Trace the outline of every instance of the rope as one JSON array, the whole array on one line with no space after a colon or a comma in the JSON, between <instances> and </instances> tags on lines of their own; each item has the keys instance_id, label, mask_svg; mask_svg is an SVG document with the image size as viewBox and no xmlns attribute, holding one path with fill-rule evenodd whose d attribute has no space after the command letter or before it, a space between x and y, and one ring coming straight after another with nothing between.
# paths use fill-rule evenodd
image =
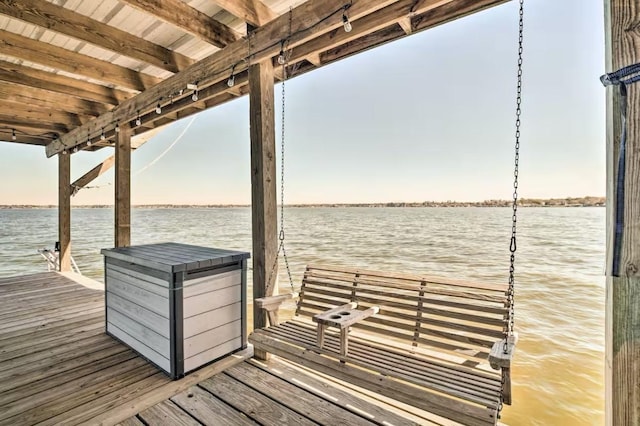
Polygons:
<instances>
[{"instance_id":1,"label":"rope","mask_svg":"<svg viewBox=\"0 0 640 426\"><path fill-rule=\"evenodd\" d=\"M153 160L145 166L134 173L133 176L137 176L144 172L156 163L170 151L183 137L196 119L196 116L193 116L187 125L172 143L161 153ZM79 187L75 187L72 195L76 195L80 189L97 189L113 185L111 182L100 185L89 186Z\"/></svg>"},{"instance_id":2,"label":"rope","mask_svg":"<svg viewBox=\"0 0 640 426\"><path fill-rule=\"evenodd\" d=\"M615 72L603 75L600 79L603 85L606 87L615 85L619 87L620 94L621 132L616 183L615 220L615 228L611 272L614 277L620 277L620 269L622 245L625 217L624 218L625 194L626 156L627 122L627 94L627 86L640 81L640 64L634 64L623 68Z\"/></svg>"}]
</instances>

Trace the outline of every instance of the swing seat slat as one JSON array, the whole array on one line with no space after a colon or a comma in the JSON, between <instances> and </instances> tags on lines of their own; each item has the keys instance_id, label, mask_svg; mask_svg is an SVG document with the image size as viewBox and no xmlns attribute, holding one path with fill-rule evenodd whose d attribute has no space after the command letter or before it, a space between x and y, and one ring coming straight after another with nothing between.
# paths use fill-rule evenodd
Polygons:
<instances>
[{"instance_id":1,"label":"swing seat slat","mask_svg":"<svg viewBox=\"0 0 640 426\"><path fill-rule=\"evenodd\" d=\"M511 403L510 364L516 340L511 339L508 354L498 354L496 349L503 339L507 339L508 311L507 285L487 284L420 276L327 266L308 266L303 279L294 319L278 325L276 312L279 304L290 296L278 296L257 300L257 305L268 311L271 327L255 331L249 338L256 348L282 357L460 423L477 425L496 424L501 397L505 404ZM349 350L346 356L341 355L340 331L332 327L326 328L322 350L317 346L317 326L312 317L348 303L357 304L358 311L379 307L377 314L352 323L348 337ZM495 355L492 360L498 371L490 368L489 354Z\"/></svg>"}]
</instances>

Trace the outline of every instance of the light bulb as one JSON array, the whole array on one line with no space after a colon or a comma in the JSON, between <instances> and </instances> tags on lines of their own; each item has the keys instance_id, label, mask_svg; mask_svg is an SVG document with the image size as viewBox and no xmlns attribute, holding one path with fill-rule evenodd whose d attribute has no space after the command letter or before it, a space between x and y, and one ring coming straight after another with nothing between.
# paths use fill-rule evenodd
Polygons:
<instances>
[{"instance_id":1,"label":"light bulb","mask_svg":"<svg viewBox=\"0 0 640 426\"><path fill-rule=\"evenodd\" d=\"M228 87L233 87L235 84L235 76L233 75L231 75L228 80L227 83Z\"/></svg>"},{"instance_id":2,"label":"light bulb","mask_svg":"<svg viewBox=\"0 0 640 426\"><path fill-rule=\"evenodd\" d=\"M15 141L16 141L17 138L15 129L13 129L12 132L12 140Z\"/></svg>"},{"instance_id":3,"label":"light bulb","mask_svg":"<svg viewBox=\"0 0 640 426\"><path fill-rule=\"evenodd\" d=\"M197 91L193 91L195 92L193 93L191 98L193 99L191 100L195 102L198 101L198 93Z\"/></svg>"},{"instance_id":4,"label":"light bulb","mask_svg":"<svg viewBox=\"0 0 640 426\"><path fill-rule=\"evenodd\" d=\"M155 110L156 114L161 114L162 112L161 106L160 103L158 103Z\"/></svg>"},{"instance_id":5,"label":"light bulb","mask_svg":"<svg viewBox=\"0 0 640 426\"><path fill-rule=\"evenodd\" d=\"M104 128L103 127L100 138L103 142L106 138L104 131Z\"/></svg>"},{"instance_id":6,"label":"light bulb","mask_svg":"<svg viewBox=\"0 0 640 426\"><path fill-rule=\"evenodd\" d=\"M77 146L73 148L73 152L76 153L78 152L78 147Z\"/></svg>"},{"instance_id":7,"label":"light bulb","mask_svg":"<svg viewBox=\"0 0 640 426\"><path fill-rule=\"evenodd\" d=\"M90 139L88 139L86 143L86 144L88 147L91 146L92 143Z\"/></svg>"},{"instance_id":8,"label":"light bulb","mask_svg":"<svg viewBox=\"0 0 640 426\"><path fill-rule=\"evenodd\" d=\"M135 122L136 126L140 126L141 125L141 121L140 117L138 117Z\"/></svg>"},{"instance_id":9,"label":"light bulb","mask_svg":"<svg viewBox=\"0 0 640 426\"><path fill-rule=\"evenodd\" d=\"M66 149L65 148L62 152L63 155L66 155L67 153Z\"/></svg>"},{"instance_id":10,"label":"light bulb","mask_svg":"<svg viewBox=\"0 0 640 426\"><path fill-rule=\"evenodd\" d=\"M281 50L279 55L277 59L278 64L283 65L286 63L286 59L283 51Z\"/></svg>"},{"instance_id":11,"label":"light bulb","mask_svg":"<svg viewBox=\"0 0 640 426\"><path fill-rule=\"evenodd\" d=\"M119 133L120 131L119 123L117 123L114 130L115 130L115 133Z\"/></svg>"},{"instance_id":12,"label":"light bulb","mask_svg":"<svg viewBox=\"0 0 640 426\"><path fill-rule=\"evenodd\" d=\"M343 20L344 31L348 33L352 31L352 26L346 14L343 14L342 20Z\"/></svg>"}]
</instances>

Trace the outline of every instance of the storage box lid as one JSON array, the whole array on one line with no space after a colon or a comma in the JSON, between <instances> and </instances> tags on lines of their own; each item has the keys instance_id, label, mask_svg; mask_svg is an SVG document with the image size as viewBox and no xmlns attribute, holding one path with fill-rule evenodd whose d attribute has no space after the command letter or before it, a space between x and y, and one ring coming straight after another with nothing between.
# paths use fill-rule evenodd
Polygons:
<instances>
[{"instance_id":1,"label":"storage box lid","mask_svg":"<svg viewBox=\"0 0 640 426\"><path fill-rule=\"evenodd\" d=\"M112 258L155 269L173 273L178 272L189 271L237 262L249 258L250 253L231 250L204 247L175 243L161 243L108 249L102 249L101 253L107 258Z\"/></svg>"}]
</instances>

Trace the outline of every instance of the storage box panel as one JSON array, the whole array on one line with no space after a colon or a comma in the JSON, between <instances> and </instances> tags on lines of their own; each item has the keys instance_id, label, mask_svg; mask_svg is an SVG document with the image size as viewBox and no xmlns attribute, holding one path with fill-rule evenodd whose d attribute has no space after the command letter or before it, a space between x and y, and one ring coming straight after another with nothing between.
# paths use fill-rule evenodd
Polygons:
<instances>
[{"instance_id":1,"label":"storage box panel","mask_svg":"<svg viewBox=\"0 0 640 426\"><path fill-rule=\"evenodd\" d=\"M223 307L184 319L183 336L185 339L230 322L241 319L242 311L242 302L238 302Z\"/></svg>"},{"instance_id":2,"label":"storage box panel","mask_svg":"<svg viewBox=\"0 0 640 426\"><path fill-rule=\"evenodd\" d=\"M107 332L121 341L130 347L144 357L159 367L168 372L172 371L171 370L170 360L142 343L127 333L111 323L107 323Z\"/></svg>"},{"instance_id":3,"label":"storage box panel","mask_svg":"<svg viewBox=\"0 0 640 426\"><path fill-rule=\"evenodd\" d=\"M241 321L237 320L227 324L208 330L207 331L191 337L184 340L184 357L187 358L215 347L219 345L221 342L225 342L241 335Z\"/></svg>"},{"instance_id":4,"label":"storage box panel","mask_svg":"<svg viewBox=\"0 0 640 426\"><path fill-rule=\"evenodd\" d=\"M227 342L222 343L217 346L188 358L184 359L184 364L185 372L188 372L205 364L228 354L241 347L242 347L242 340L240 336Z\"/></svg>"},{"instance_id":5,"label":"storage box panel","mask_svg":"<svg viewBox=\"0 0 640 426\"><path fill-rule=\"evenodd\" d=\"M240 285L242 282L242 278L241 269L236 269L234 270L225 272L209 276L188 280L183 283L183 297L187 298L218 290L236 285Z\"/></svg>"},{"instance_id":6,"label":"storage box panel","mask_svg":"<svg viewBox=\"0 0 640 426\"><path fill-rule=\"evenodd\" d=\"M217 309L221 307L241 301L242 296L241 285L236 285L207 293L207 297L196 296L183 299L183 313L185 318L200 314Z\"/></svg>"},{"instance_id":7,"label":"storage box panel","mask_svg":"<svg viewBox=\"0 0 640 426\"><path fill-rule=\"evenodd\" d=\"M131 301L152 311L164 317L168 317L169 309L169 305L168 290L166 298L150 291L144 289L135 285L124 283L118 280L111 280L107 274L107 290L116 294L127 300Z\"/></svg>"},{"instance_id":8,"label":"storage box panel","mask_svg":"<svg viewBox=\"0 0 640 426\"><path fill-rule=\"evenodd\" d=\"M155 313L148 309L136 304L108 291L106 294L107 300L107 305L108 309L113 309L128 317L133 321L137 322L145 326L168 339L170 338L170 330L169 319Z\"/></svg>"},{"instance_id":9,"label":"storage box panel","mask_svg":"<svg viewBox=\"0 0 640 426\"><path fill-rule=\"evenodd\" d=\"M162 355L163 357L170 358L170 340L162 335L114 310L111 308L107 308L107 314L109 321L109 323L114 325L145 345Z\"/></svg>"}]
</instances>

